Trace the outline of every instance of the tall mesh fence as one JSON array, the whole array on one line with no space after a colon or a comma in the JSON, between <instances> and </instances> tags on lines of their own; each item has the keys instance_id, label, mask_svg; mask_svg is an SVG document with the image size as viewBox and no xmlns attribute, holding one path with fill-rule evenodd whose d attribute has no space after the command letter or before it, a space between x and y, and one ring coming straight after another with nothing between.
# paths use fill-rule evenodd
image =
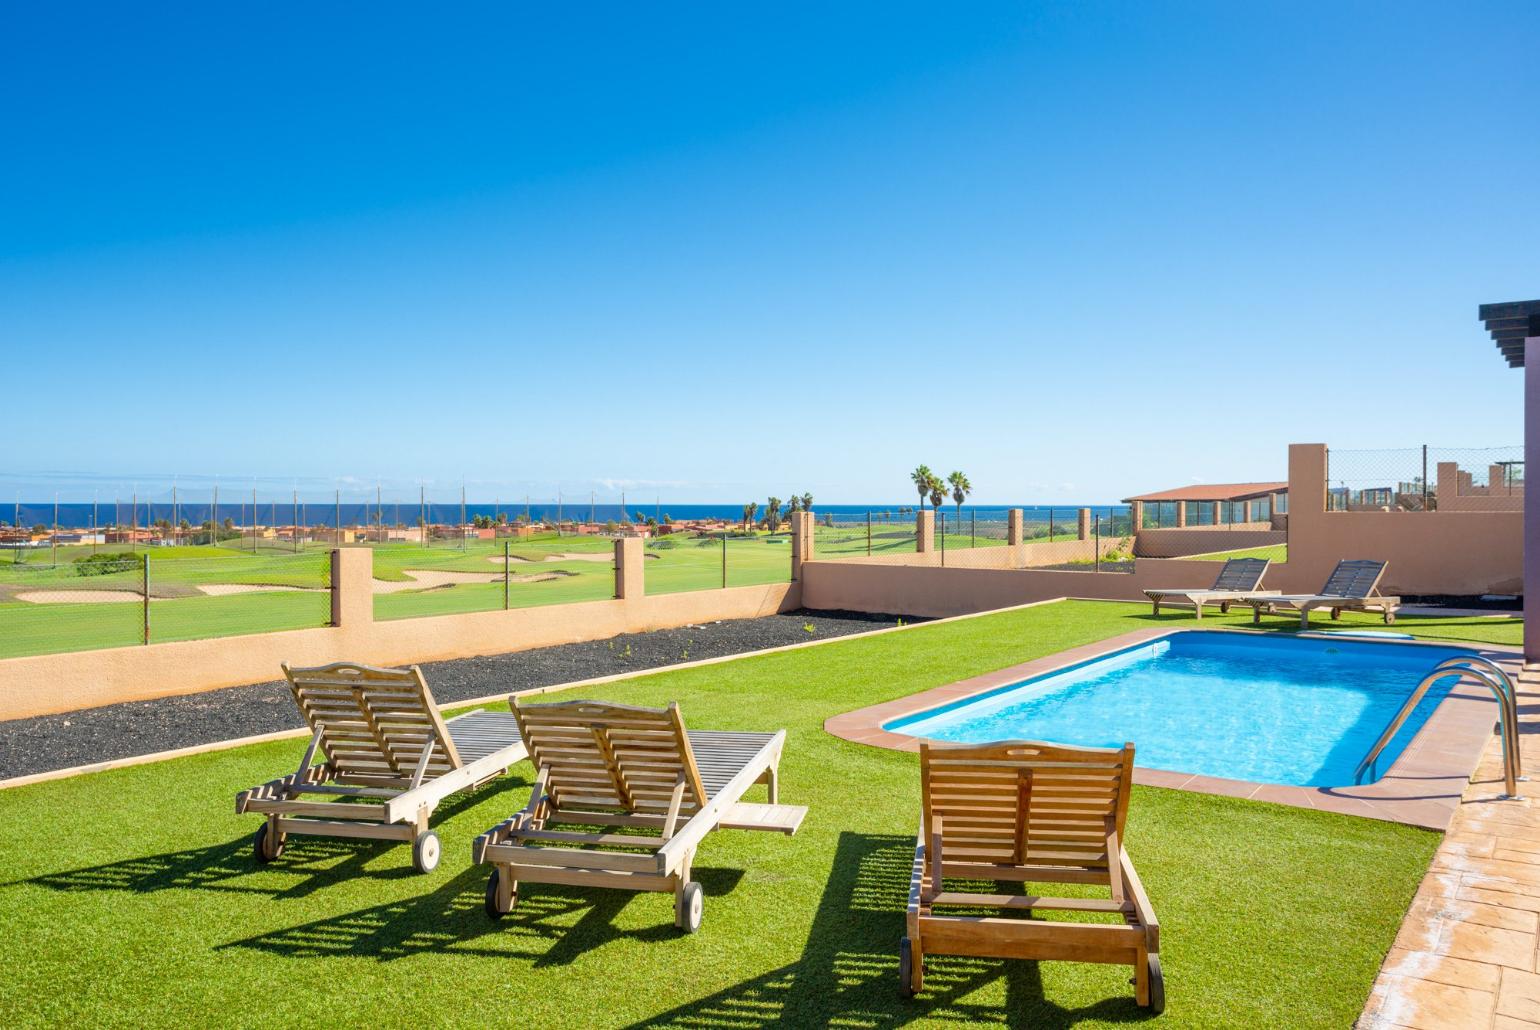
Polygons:
<instances>
[{"instance_id":1,"label":"tall mesh fence","mask_svg":"<svg viewBox=\"0 0 1540 1030\"><path fill-rule=\"evenodd\" d=\"M0 562L0 658L315 627L328 625L331 619L331 566L329 553L260 556L253 559L186 559L130 552L83 553L65 563Z\"/></svg>"},{"instance_id":2,"label":"tall mesh fence","mask_svg":"<svg viewBox=\"0 0 1540 1030\"><path fill-rule=\"evenodd\" d=\"M1508 510L1522 503L1524 484L1524 455L1523 446L1461 448L1422 445L1409 447L1361 450L1332 449L1327 452L1326 501L1328 511L1435 511L1442 507L1463 510Z\"/></svg>"}]
</instances>

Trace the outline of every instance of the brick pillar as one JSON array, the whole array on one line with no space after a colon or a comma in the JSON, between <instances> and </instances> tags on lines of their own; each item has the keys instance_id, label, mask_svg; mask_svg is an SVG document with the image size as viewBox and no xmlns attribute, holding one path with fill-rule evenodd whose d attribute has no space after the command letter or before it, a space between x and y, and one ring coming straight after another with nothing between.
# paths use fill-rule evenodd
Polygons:
<instances>
[{"instance_id":1,"label":"brick pillar","mask_svg":"<svg viewBox=\"0 0 1540 1030\"><path fill-rule=\"evenodd\" d=\"M621 537L614 541L615 559L615 596L620 599L640 598L645 596L644 553L644 541L638 537Z\"/></svg>"},{"instance_id":2,"label":"brick pillar","mask_svg":"<svg viewBox=\"0 0 1540 1030\"><path fill-rule=\"evenodd\" d=\"M331 578L332 624L336 626L356 627L373 622L373 599L372 548L334 548L331 553Z\"/></svg>"},{"instance_id":3,"label":"brick pillar","mask_svg":"<svg viewBox=\"0 0 1540 1030\"><path fill-rule=\"evenodd\" d=\"M1222 503L1217 501L1211 502L1211 524L1216 525L1220 525Z\"/></svg>"},{"instance_id":4,"label":"brick pillar","mask_svg":"<svg viewBox=\"0 0 1540 1030\"><path fill-rule=\"evenodd\" d=\"M798 511L790 514L792 556L791 557L791 577L793 581L801 579L801 565L805 562L814 560L814 545L815 517L809 512Z\"/></svg>"},{"instance_id":5,"label":"brick pillar","mask_svg":"<svg viewBox=\"0 0 1540 1030\"><path fill-rule=\"evenodd\" d=\"M1454 462L1437 462L1436 468L1434 496L1439 507L1452 506L1452 499L1459 493L1458 474L1458 465Z\"/></svg>"},{"instance_id":6,"label":"brick pillar","mask_svg":"<svg viewBox=\"0 0 1540 1030\"><path fill-rule=\"evenodd\" d=\"M1182 528L1187 525L1187 502L1179 500L1175 502L1176 518L1175 527Z\"/></svg>"},{"instance_id":7,"label":"brick pillar","mask_svg":"<svg viewBox=\"0 0 1540 1030\"><path fill-rule=\"evenodd\" d=\"M1083 540L1088 540L1091 536L1091 512L1089 508L1082 508L1078 510L1078 523L1077 530L1078 539Z\"/></svg>"},{"instance_id":8,"label":"brick pillar","mask_svg":"<svg viewBox=\"0 0 1540 1030\"><path fill-rule=\"evenodd\" d=\"M1024 524L1024 512L1020 509L1010 509L1007 513L1007 539L1010 567L1015 568L1023 567L1025 563Z\"/></svg>"},{"instance_id":9,"label":"brick pillar","mask_svg":"<svg viewBox=\"0 0 1540 1030\"><path fill-rule=\"evenodd\" d=\"M1139 500L1129 501L1130 509L1130 524L1131 530L1135 535L1143 527L1144 515L1143 508L1145 503Z\"/></svg>"},{"instance_id":10,"label":"brick pillar","mask_svg":"<svg viewBox=\"0 0 1540 1030\"><path fill-rule=\"evenodd\" d=\"M935 512L921 509L916 513L916 552L921 553L928 553L935 550Z\"/></svg>"}]
</instances>

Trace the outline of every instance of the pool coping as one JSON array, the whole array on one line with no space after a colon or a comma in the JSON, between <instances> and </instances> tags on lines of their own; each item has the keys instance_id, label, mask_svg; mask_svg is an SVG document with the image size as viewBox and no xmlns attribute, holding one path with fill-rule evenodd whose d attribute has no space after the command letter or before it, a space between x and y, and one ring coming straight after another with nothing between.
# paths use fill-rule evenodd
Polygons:
<instances>
[{"instance_id":1,"label":"pool coping","mask_svg":"<svg viewBox=\"0 0 1540 1030\"><path fill-rule=\"evenodd\" d=\"M1450 692L1379 781L1361 786L1317 788L1268 784L1135 766L1135 784L1262 801L1401 823L1441 831L1447 828L1494 729L1498 707L1488 691L1463 683ZM921 738L883 729L886 723L980 695L1037 676L1055 672L1128 648L1186 631L1258 635L1258 631L1237 628L1194 626L1180 627L1148 627L886 702L835 715L824 721L825 732L854 743L914 753L918 752ZM1354 636L1356 641L1444 647L1464 647L1502 664L1516 679L1519 669L1521 649L1497 645L1417 639L1392 641ZM1347 637L1343 633L1305 632L1293 636L1323 639Z\"/></svg>"}]
</instances>

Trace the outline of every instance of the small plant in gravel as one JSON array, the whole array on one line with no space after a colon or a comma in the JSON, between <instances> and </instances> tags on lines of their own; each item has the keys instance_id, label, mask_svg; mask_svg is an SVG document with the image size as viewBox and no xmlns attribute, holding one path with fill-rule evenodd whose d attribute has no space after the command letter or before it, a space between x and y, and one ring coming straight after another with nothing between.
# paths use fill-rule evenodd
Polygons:
<instances>
[{"instance_id":1,"label":"small plant in gravel","mask_svg":"<svg viewBox=\"0 0 1540 1030\"><path fill-rule=\"evenodd\" d=\"M807 633L811 634L815 632L815 627L812 622L808 622L803 625L803 630Z\"/></svg>"}]
</instances>

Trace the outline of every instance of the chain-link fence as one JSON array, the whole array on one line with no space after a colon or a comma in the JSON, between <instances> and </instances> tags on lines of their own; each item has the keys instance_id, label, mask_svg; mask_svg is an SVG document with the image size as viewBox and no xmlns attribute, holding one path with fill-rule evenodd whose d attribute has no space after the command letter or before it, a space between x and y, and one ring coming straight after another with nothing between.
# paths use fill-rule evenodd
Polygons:
<instances>
[{"instance_id":1,"label":"chain-link fence","mask_svg":"<svg viewBox=\"0 0 1540 1030\"><path fill-rule=\"evenodd\" d=\"M614 540L600 536L560 536L554 532L533 532L518 537L465 539L452 548L424 543L374 547L373 613L377 621L613 599L615 587Z\"/></svg>"},{"instance_id":2,"label":"chain-link fence","mask_svg":"<svg viewBox=\"0 0 1540 1030\"><path fill-rule=\"evenodd\" d=\"M332 618L330 554L264 555L247 560L170 558L142 553L100 552L76 555L73 560L59 564L0 562L0 658L326 626Z\"/></svg>"},{"instance_id":3,"label":"chain-link fence","mask_svg":"<svg viewBox=\"0 0 1540 1030\"><path fill-rule=\"evenodd\" d=\"M814 513L814 557L819 560L825 560L913 552L916 547L916 517L913 508L901 506L887 509L875 509L861 513Z\"/></svg>"},{"instance_id":4,"label":"chain-link fence","mask_svg":"<svg viewBox=\"0 0 1540 1030\"><path fill-rule=\"evenodd\" d=\"M1336 511L1512 510L1522 507L1524 484L1524 454L1522 445L1476 448L1457 448L1421 445L1410 447L1362 450L1330 449L1327 455L1327 510Z\"/></svg>"}]
</instances>

